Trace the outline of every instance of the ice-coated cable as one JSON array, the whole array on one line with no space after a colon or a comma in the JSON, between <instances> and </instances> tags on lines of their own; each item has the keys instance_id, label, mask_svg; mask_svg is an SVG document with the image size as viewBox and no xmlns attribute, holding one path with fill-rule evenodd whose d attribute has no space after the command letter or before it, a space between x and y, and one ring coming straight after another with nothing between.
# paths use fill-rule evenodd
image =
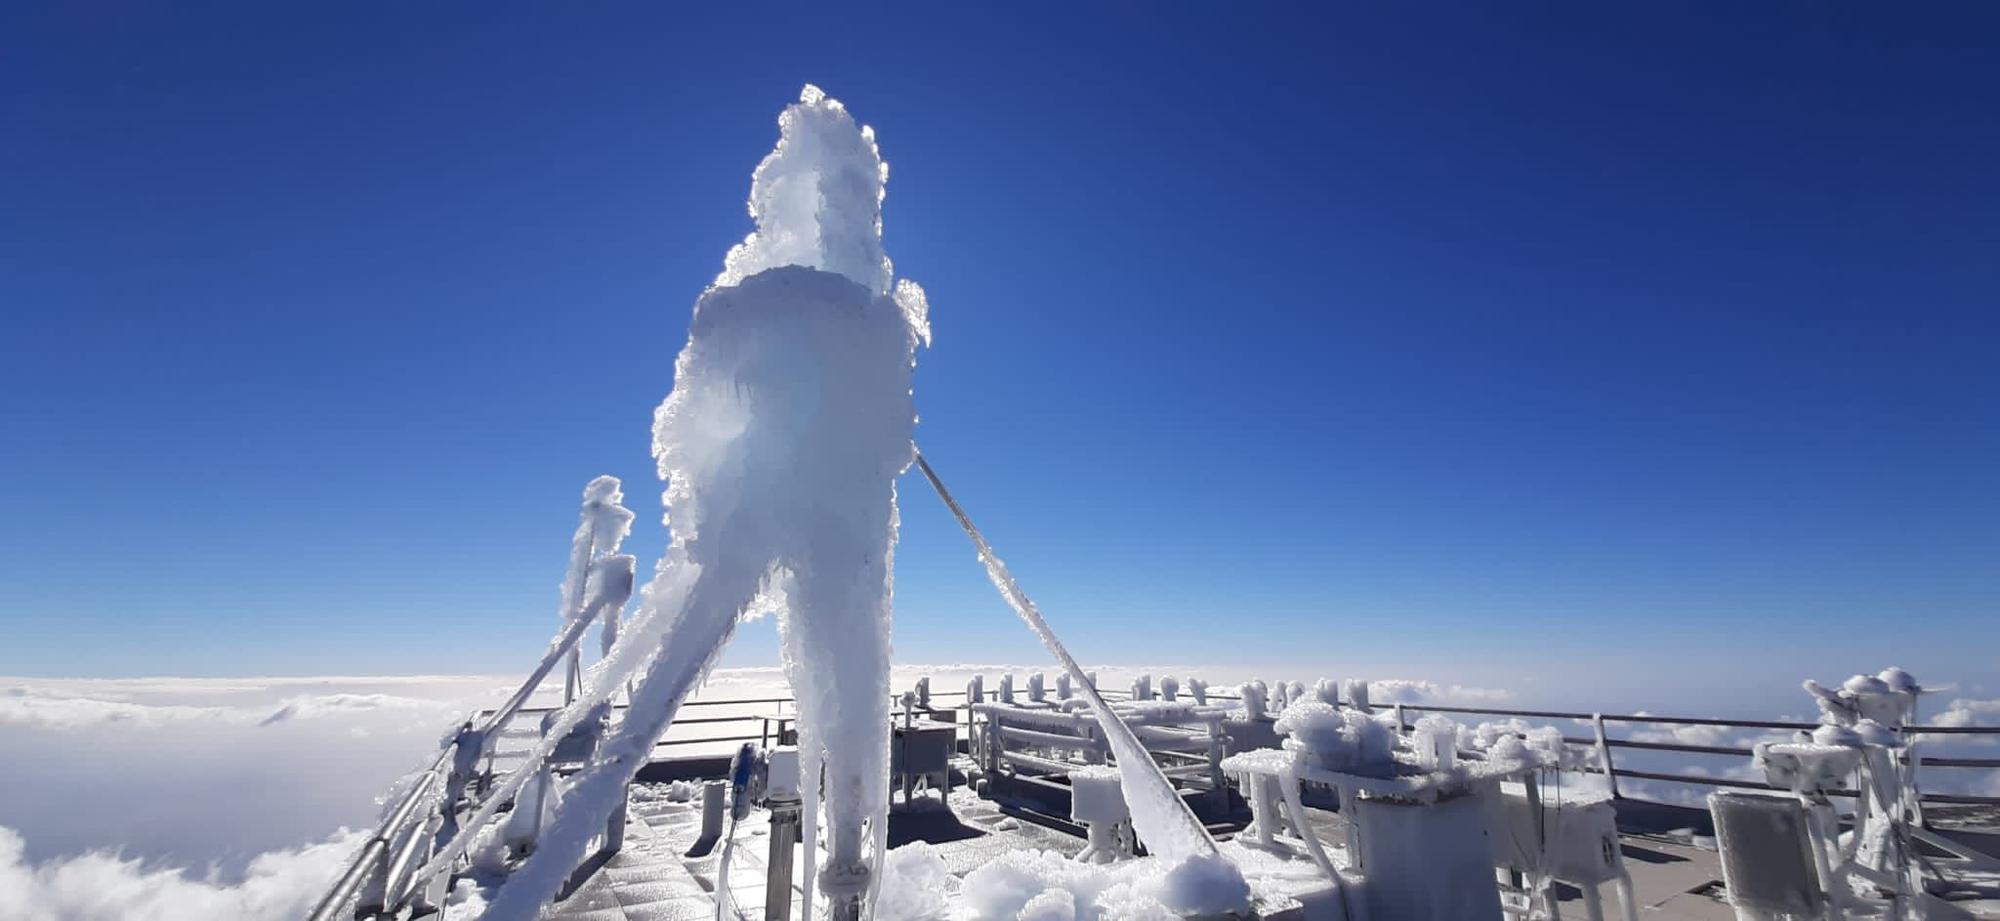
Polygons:
<instances>
[{"instance_id":1,"label":"ice-coated cable","mask_svg":"<svg viewBox=\"0 0 2000 921\"><path fill-rule=\"evenodd\" d=\"M974 544L979 557L995 587L1069 673L1091 705L1117 759L1136 829L1151 851L1175 862L1192 857L1217 855L1215 843L1203 825L1167 781L1128 726L1113 711L1006 568L985 538L942 482L920 450L914 454L916 464Z\"/></svg>"}]
</instances>

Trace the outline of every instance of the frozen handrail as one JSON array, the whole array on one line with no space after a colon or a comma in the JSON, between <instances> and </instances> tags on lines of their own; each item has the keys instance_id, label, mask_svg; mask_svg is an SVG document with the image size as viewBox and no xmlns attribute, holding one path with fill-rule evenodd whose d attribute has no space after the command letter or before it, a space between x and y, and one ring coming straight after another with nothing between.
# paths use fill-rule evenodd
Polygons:
<instances>
[{"instance_id":1,"label":"frozen handrail","mask_svg":"<svg viewBox=\"0 0 2000 921\"><path fill-rule=\"evenodd\" d=\"M607 568L609 577L623 575L599 592L578 616L567 621L539 664L502 706L488 713L484 721L469 717L463 730L441 748L434 760L357 854L308 917L309 921L334 921L342 907L358 899L378 875L385 892L385 903L392 903L421 887L414 882L435 875L428 863L414 873L413 884L401 893L387 892L397 881L386 878L391 874L390 857L407 867L407 854L390 855L391 844L412 830L407 826L416 818L417 806L459 764L471 764L486 755L500 730L518 713L549 673L575 647L590 625L607 609L621 608L631 592L632 572L630 565L615 564ZM439 808L448 814L456 808L448 792ZM476 826L465 829L454 840L476 830Z\"/></svg>"},{"instance_id":2,"label":"frozen handrail","mask_svg":"<svg viewBox=\"0 0 2000 921\"><path fill-rule=\"evenodd\" d=\"M597 594L579 615L567 621L537 667L507 701L477 730L491 739L493 732L510 721L532 695L558 662L574 650L587 628L607 609L621 608L630 595L633 582L633 571L628 562L603 567L607 578L615 580ZM606 557L607 561L631 561L630 556Z\"/></svg>"},{"instance_id":3,"label":"frozen handrail","mask_svg":"<svg viewBox=\"0 0 2000 921\"><path fill-rule=\"evenodd\" d=\"M416 807L438 781L439 776L454 759L458 745L454 742L443 747L436 758L373 835L355 855L327 893L308 915L308 921L335 921L343 907L358 900L371 877L377 872L386 874L389 869L385 862L391 843L397 839L416 814Z\"/></svg>"},{"instance_id":4,"label":"frozen handrail","mask_svg":"<svg viewBox=\"0 0 2000 921\"><path fill-rule=\"evenodd\" d=\"M490 792L470 821L461 827L417 872L419 878L429 878L448 870L452 862L467 849L474 835L497 814L499 806L516 795L554 749L550 739L544 739L527 760L509 772L507 779ZM622 585L609 585L597 595L583 614L569 623L529 683L537 683L582 635L589 622L611 606L609 602L615 597L621 607L631 588L631 570L627 565ZM513 713L504 709L489 720L488 726L497 726ZM559 721L554 728L553 737L559 738L568 732ZM569 710L584 702L580 700L564 709Z\"/></svg>"}]
</instances>

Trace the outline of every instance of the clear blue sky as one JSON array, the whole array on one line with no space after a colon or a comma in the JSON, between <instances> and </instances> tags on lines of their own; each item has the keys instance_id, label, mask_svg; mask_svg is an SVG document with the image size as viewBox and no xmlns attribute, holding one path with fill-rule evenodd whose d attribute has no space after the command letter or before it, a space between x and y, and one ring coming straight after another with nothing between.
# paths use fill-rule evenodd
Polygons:
<instances>
[{"instance_id":1,"label":"clear blue sky","mask_svg":"<svg viewBox=\"0 0 2000 921\"><path fill-rule=\"evenodd\" d=\"M1992 674L2000 586L2000 8L1990 4L1549 4L1130 7L930 5L837 15L822 7L695 16L686 4L87 4L9 5L0 21L0 674L506 672L524 669L554 627L556 592L580 486L599 472L625 477L646 568L664 543L648 436L694 299L750 225L742 201L782 106L813 81L876 127L893 170L885 226L897 267L929 288L937 339L918 367L919 441L1082 656L1098 661L1347 660L1413 646L1440 661L1530 663L1574 653L1748 664L1787 658ZM1031 660L1037 647L997 601L940 505L910 478L897 568L899 657L917 661ZM1881 615L1896 620L1895 643L1877 651L1855 629ZM731 661L768 659L775 642L758 624Z\"/></svg>"}]
</instances>

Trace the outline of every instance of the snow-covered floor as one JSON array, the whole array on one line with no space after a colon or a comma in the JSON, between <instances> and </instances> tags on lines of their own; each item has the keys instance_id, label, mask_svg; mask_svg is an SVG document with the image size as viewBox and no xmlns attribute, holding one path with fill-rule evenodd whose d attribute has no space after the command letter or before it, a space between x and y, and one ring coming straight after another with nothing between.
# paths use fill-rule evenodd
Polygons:
<instances>
[{"instance_id":1,"label":"snow-covered floor","mask_svg":"<svg viewBox=\"0 0 2000 921\"><path fill-rule=\"evenodd\" d=\"M700 843L700 799L678 802L669 798L664 785L637 784L629 803L626 848L546 917L571 921L668 921L715 918L716 869L722 845ZM941 883L946 896L957 896L965 876L1005 852L1047 850L1071 856L1082 848L1083 840L958 788L947 801L931 800L891 814L891 844L927 840L940 856L951 877ZM1719 898L1721 876L1715 853L1663 836L1632 836L1623 839L1626 863L1632 875L1642 918L1700 921L1731 921L1735 915ZM1222 845L1252 878L1260 918L1309 918L1296 897L1323 888L1309 862L1285 862L1226 840ZM737 916L750 921L764 917L765 858L769 841L766 815L759 809L739 827L730 873L731 900ZM1314 810L1314 819L1339 864L1339 816ZM1566 914L1584 917L1580 893L1565 886L1558 891ZM791 895L796 901L800 891L795 877Z\"/></svg>"}]
</instances>

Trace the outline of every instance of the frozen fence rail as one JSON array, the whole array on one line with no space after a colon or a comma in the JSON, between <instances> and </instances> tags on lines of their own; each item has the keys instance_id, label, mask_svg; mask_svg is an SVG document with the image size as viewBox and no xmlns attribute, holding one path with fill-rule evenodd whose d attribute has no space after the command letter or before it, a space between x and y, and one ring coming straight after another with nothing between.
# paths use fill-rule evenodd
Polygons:
<instances>
[{"instance_id":1,"label":"frozen fence rail","mask_svg":"<svg viewBox=\"0 0 2000 921\"><path fill-rule=\"evenodd\" d=\"M570 655L589 627L608 611L614 615L630 592L630 568L624 569L624 585L610 585L564 627L531 674L499 708L474 713L423 770L308 917L310 921L329 921L344 917L395 916L430 880L414 878L437 845L451 838L457 826L457 799L479 763L489 757L502 733L556 666Z\"/></svg>"},{"instance_id":2,"label":"frozen fence rail","mask_svg":"<svg viewBox=\"0 0 2000 921\"><path fill-rule=\"evenodd\" d=\"M1649 780L1712 787L1763 790L1777 789L1762 781L1617 767L1613 750L1624 749L1749 758L1754 753L1751 747L1632 739L1609 735L1604 724L1690 726L1743 730L1811 731L1822 725L1816 722L1710 718L1640 714L1612 714L1458 706L1435 704L1400 704L1370 708L1395 711L1406 729L1414 725L1408 712L1570 721L1593 727L1593 738L1564 736L1565 743L1597 749L1599 762L1585 770L1608 776L1612 795L1627 799L1618 789L1616 779ZM1909 736L2000 736L2000 726L1942 726L1908 725L1899 731ZM2000 758L1976 758L1915 755L1915 762L1918 767L2000 770ZM1961 805L2000 805L2000 796L1931 792L1923 792L1919 802Z\"/></svg>"}]
</instances>

